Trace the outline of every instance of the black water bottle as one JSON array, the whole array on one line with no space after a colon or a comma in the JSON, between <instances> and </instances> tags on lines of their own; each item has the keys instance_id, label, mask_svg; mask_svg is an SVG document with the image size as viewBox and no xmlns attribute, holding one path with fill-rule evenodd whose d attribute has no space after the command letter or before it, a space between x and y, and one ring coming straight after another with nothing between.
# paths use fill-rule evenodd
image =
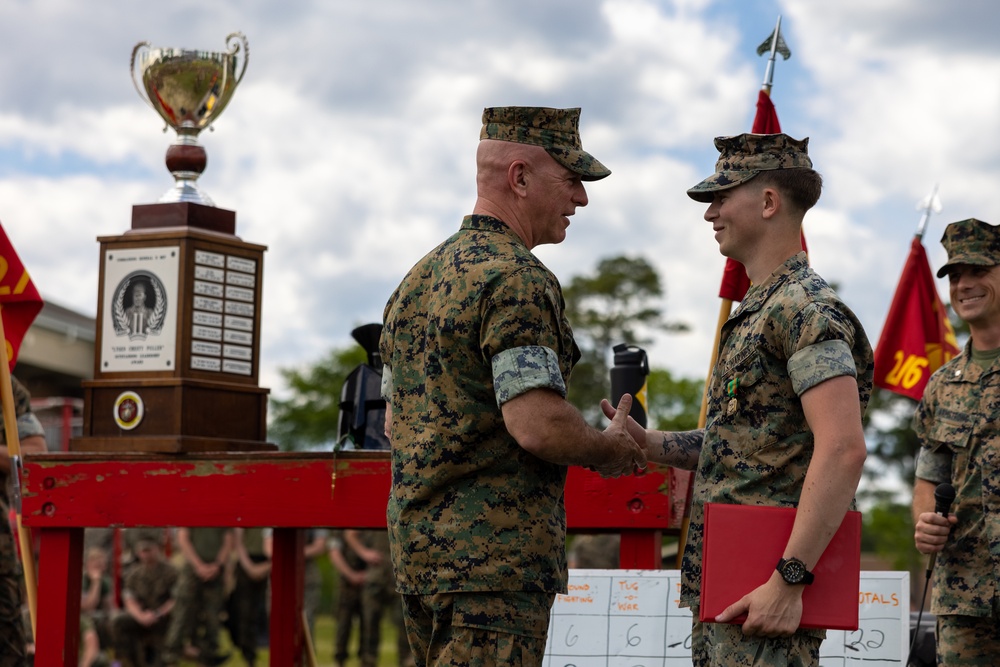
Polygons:
<instances>
[{"instance_id":1,"label":"black water bottle","mask_svg":"<svg viewBox=\"0 0 1000 667\"><path fill-rule=\"evenodd\" d=\"M633 400L630 415L640 426L647 427L647 379L649 372L648 358L645 350L637 346L622 343L614 346L614 364L610 371L612 403L616 407L623 394L627 393L633 395Z\"/></svg>"}]
</instances>

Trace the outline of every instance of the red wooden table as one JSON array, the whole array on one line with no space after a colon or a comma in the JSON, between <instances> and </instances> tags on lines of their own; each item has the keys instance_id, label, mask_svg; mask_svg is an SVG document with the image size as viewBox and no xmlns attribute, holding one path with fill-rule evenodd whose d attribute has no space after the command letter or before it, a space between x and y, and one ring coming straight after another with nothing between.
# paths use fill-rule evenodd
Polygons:
<instances>
[{"instance_id":1,"label":"red wooden table","mask_svg":"<svg viewBox=\"0 0 1000 667\"><path fill-rule=\"evenodd\" d=\"M182 455L57 453L25 457L22 498L23 523L39 536L37 641L35 663L39 667L71 667L77 664L84 527L186 526L274 527L271 585L270 665L284 667L298 664L303 649L302 611L304 527L385 529L385 509L390 483L387 452L348 452L337 455L289 453L195 454ZM609 480L579 468L570 468L566 490L567 524L572 532L621 532L621 561L622 568L659 569L661 535L680 528L688 474L653 465L640 476Z\"/></svg>"}]
</instances>

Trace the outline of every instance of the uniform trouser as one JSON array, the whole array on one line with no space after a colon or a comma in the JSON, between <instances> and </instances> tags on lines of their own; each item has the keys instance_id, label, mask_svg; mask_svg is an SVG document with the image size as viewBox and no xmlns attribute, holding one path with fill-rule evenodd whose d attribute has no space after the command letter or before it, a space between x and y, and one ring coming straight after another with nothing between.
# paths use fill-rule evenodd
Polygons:
<instances>
[{"instance_id":1,"label":"uniform trouser","mask_svg":"<svg viewBox=\"0 0 1000 667\"><path fill-rule=\"evenodd\" d=\"M702 623L698 620L698 609L694 608L692 631L692 664L696 667L770 667L777 665L792 667L819 667L819 650L825 635L825 631L801 630L788 637L770 638L744 636L740 624Z\"/></svg>"},{"instance_id":2,"label":"uniform trouser","mask_svg":"<svg viewBox=\"0 0 1000 667\"><path fill-rule=\"evenodd\" d=\"M366 582L361 592L362 630L360 653L363 666L377 665L379 647L381 640L381 622L384 614L388 613L397 630L397 649L400 665L410 657L411 653L402 619L402 602L400 596L394 589L392 580L376 580Z\"/></svg>"},{"instance_id":3,"label":"uniform trouser","mask_svg":"<svg viewBox=\"0 0 1000 667\"><path fill-rule=\"evenodd\" d=\"M233 643L241 652L244 658L249 664L253 664L257 653L257 638L258 620L262 610L266 610L266 599L268 580L265 576L260 580L252 580L241 567L237 565L235 586L232 592L232 604L230 609L234 617L230 626L234 629Z\"/></svg>"},{"instance_id":4,"label":"uniform trouser","mask_svg":"<svg viewBox=\"0 0 1000 667\"><path fill-rule=\"evenodd\" d=\"M336 626L334 649L334 660L338 663L343 663L347 659L352 626L354 618L361 620L361 587L353 585L342 576L339 581L339 588L335 618Z\"/></svg>"},{"instance_id":5,"label":"uniform trouser","mask_svg":"<svg viewBox=\"0 0 1000 667\"><path fill-rule=\"evenodd\" d=\"M0 667L22 667L25 660L26 635L22 618L21 569L16 556L15 544L10 528L6 513L0 519Z\"/></svg>"},{"instance_id":6,"label":"uniform trouser","mask_svg":"<svg viewBox=\"0 0 1000 667\"><path fill-rule=\"evenodd\" d=\"M164 616L151 626L142 625L126 612L122 611L115 615L112 622L112 632L115 657L125 665L145 665L145 648L151 646L158 656L163 647L170 622L171 615Z\"/></svg>"},{"instance_id":7,"label":"uniform trouser","mask_svg":"<svg viewBox=\"0 0 1000 667\"><path fill-rule=\"evenodd\" d=\"M1000 602L995 602L992 615L982 617L951 615L937 615L937 638L936 647L937 661L939 665L966 667L995 666L1000 660Z\"/></svg>"},{"instance_id":8,"label":"uniform trouser","mask_svg":"<svg viewBox=\"0 0 1000 667\"><path fill-rule=\"evenodd\" d=\"M218 649L218 637L220 625L220 614L224 604L223 579L221 575L210 581L206 582L198 578L191 566L186 564L181 568L175 588L175 604L172 614L172 620L166 638L166 651L173 660L180 656L185 641L190 640L203 656L214 656Z\"/></svg>"},{"instance_id":9,"label":"uniform trouser","mask_svg":"<svg viewBox=\"0 0 1000 667\"><path fill-rule=\"evenodd\" d=\"M497 592L447 593L403 596L404 621L415 664L419 667L430 665L436 667L492 667L501 665L511 667L541 667L543 660L551 607L556 595L542 592L498 591Z\"/></svg>"}]
</instances>

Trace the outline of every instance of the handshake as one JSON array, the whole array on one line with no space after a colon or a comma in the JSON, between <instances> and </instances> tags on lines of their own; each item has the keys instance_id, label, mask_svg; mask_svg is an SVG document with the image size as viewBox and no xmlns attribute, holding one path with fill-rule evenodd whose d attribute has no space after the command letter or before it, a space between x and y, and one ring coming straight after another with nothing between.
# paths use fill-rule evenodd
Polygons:
<instances>
[{"instance_id":1,"label":"handshake","mask_svg":"<svg viewBox=\"0 0 1000 667\"><path fill-rule=\"evenodd\" d=\"M633 398L630 394L623 394L616 409L606 398L601 401L601 409L611 422L601 435L608 441L602 453L607 458L599 463L594 463L585 467L607 478L628 475L644 471L647 465L646 438L646 429L629 416Z\"/></svg>"}]
</instances>

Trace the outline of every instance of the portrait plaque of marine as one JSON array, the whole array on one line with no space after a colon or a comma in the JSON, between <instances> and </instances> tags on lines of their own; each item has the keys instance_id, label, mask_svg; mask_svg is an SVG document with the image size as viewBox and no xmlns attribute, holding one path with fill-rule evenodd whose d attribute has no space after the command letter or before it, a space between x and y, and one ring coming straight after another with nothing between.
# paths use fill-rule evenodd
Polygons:
<instances>
[{"instance_id":1,"label":"portrait plaque of marine","mask_svg":"<svg viewBox=\"0 0 1000 667\"><path fill-rule=\"evenodd\" d=\"M159 335L163 327L168 306L164 285L155 274L144 271L129 273L116 287L113 299L113 325L116 336L128 336L130 340L144 340L151 335Z\"/></svg>"}]
</instances>

